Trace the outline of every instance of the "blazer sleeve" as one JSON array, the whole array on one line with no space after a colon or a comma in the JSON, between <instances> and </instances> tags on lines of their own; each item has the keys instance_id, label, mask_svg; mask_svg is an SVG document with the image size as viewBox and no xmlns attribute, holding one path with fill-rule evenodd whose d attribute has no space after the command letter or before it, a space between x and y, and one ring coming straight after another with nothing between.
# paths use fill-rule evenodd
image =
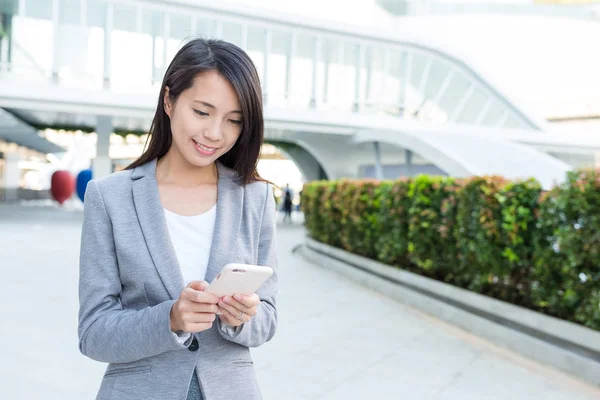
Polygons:
<instances>
[{"instance_id":1,"label":"blazer sleeve","mask_svg":"<svg viewBox=\"0 0 600 400\"><path fill-rule=\"evenodd\" d=\"M81 353L92 359L103 362L116 363L132 362L173 350L186 349L185 345L176 339L170 328L170 312L175 300L171 300L139 310L123 309L120 299L121 285L111 223L101 192L96 181L92 180L88 184L84 200L84 207L80 254L79 299L79 318L78 325L79 347Z\"/></svg>"},{"instance_id":2,"label":"blazer sleeve","mask_svg":"<svg viewBox=\"0 0 600 400\"><path fill-rule=\"evenodd\" d=\"M261 301L258 306L258 313L248 322L236 328L231 328L221 324L220 319L217 319L220 334L226 339L247 347L258 347L272 339L275 333L277 324L277 311L275 299L278 291L278 281L276 247L276 208L272 188L268 184L262 220L260 227L258 251L258 264L271 267L274 274L264 283L257 293Z\"/></svg>"}]
</instances>

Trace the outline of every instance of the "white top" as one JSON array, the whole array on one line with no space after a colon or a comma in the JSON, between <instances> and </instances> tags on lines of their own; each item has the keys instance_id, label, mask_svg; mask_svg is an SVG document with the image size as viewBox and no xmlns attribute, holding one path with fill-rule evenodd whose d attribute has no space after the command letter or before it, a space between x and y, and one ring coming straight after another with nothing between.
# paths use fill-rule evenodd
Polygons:
<instances>
[{"instance_id":1,"label":"white top","mask_svg":"<svg viewBox=\"0 0 600 400\"><path fill-rule=\"evenodd\" d=\"M194 216L183 216L172 212L163 207L170 237L180 266L185 287L193 280L197 280L201 281L205 279L211 247L216 216L216 204L211 209L202 214ZM187 345L191 344L192 334L182 332L172 333L180 343Z\"/></svg>"},{"instance_id":2,"label":"white top","mask_svg":"<svg viewBox=\"0 0 600 400\"><path fill-rule=\"evenodd\" d=\"M186 287L192 280L197 280L201 281L205 279L209 258L216 217L216 204L211 209L202 214L194 216L183 216L164 209L166 219L169 232L182 273L184 284Z\"/></svg>"},{"instance_id":3,"label":"white top","mask_svg":"<svg viewBox=\"0 0 600 400\"><path fill-rule=\"evenodd\" d=\"M180 266L185 287L193 280L205 280L216 218L216 214L217 204L203 214L192 216L183 216L172 212L164 208L164 212L170 237ZM178 342L188 346L191 344L193 336L191 333L179 332L173 332L173 335ZM226 325L222 325L221 330L230 335L234 335L238 329Z\"/></svg>"}]
</instances>

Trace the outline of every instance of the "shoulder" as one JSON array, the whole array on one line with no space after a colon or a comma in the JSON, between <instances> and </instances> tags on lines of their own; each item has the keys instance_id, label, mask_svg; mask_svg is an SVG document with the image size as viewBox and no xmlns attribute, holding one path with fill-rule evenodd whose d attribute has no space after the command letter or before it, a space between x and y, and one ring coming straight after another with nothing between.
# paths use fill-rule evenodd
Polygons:
<instances>
[{"instance_id":1,"label":"shoulder","mask_svg":"<svg viewBox=\"0 0 600 400\"><path fill-rule=\"evenodd\" d=\"M246 185L246 198L251 202L255 204L255 207L260 208L260 213L263 214L268 213L276 209L276 202L275 200L273 186L269 183L262 181L258 181Z\"/></svg>"},{"instance_id":2,"label":"shoulder","mask_svg":"<svg viewBox=\"0 0 600 400\"><path fill-rule=\"evenodd\" d=\"M273 191L272 186L266 182L260 181L256 181L258 182L253 182L245 185L245 192L247 197L254 199L258 199L262 200L261 203L265 203L264 202L271 193L272 196Z\"/></svg>"},{"instance_id":3,"label":"shoulder","mask_svg":"<svg viewBox=\"0 0 600 400\"><path fill-rule=\"evenodd\" d=\"M121 170L123 171L118 171L104 177L96 179L94 179L98 185L98 186L103 187L109 187L117 185L122 185L131 181L132 170Z\"/></svg>"},{"instance_id":4,"label":"shoulder","mask_svg":"<svg viewBox=\"0 0 600 400\"><path fill-rule=\"evenodd\" d=\"M234 170L220 163L219 166L220 178L224 178L242 187L244 192L244 197L251 203L257 203L263 205L269 196L273 198L273 189L271 184L263 181L255 181L244 185L240 183L241 179L238 173Z\"/></svg>"},{"instance_id":5,"label":"shoulder","mask_svg":"<svg viewBox=\"0 0 600 400\"><path fill-rule=\"evenodd\" d=\"M116 172L104 177L92 179L88 185L93 184L98 190L104 199L108 197L119 197L128 193L130 193L132 170L125 170Z\"/></svg>"}]
</instances>

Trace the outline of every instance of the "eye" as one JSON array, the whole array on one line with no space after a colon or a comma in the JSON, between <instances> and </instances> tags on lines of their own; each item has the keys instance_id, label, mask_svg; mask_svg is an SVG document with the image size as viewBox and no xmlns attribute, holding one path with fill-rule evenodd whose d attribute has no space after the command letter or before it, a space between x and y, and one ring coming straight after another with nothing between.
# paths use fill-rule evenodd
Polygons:
<instances>
[{"instance_id":1,"label":"eye","mask_svg":"<svg viewBox=\"0 0 600 400\"><path fill-rule=\"evenodd\" d=\"M199 110L195 110L194 108L194 112L199 115L203 116L207 116L210 115Z\"/></svg>"},{"instance_id":2,"label":"eye","mask_svg":"<svg viewBox=\"0 0 600 400\"><path fill-rule=\"evenodd\" d=\"M240 120L234 120L230 119L229 121L233 124L235 125L239 125L238 126L242 124L242 121Z\"/></svg>"}]
</instances>

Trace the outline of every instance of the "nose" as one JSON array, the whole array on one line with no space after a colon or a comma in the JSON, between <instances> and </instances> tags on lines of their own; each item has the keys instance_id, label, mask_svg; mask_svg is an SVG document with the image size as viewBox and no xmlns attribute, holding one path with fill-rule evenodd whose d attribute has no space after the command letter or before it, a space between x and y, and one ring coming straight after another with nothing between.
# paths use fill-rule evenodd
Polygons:
<instances>
[{"instance_id":1,"label":"nose","mask_svg":"<svg viewBox=\"0 0 600 400\"><path fill-rule=\"evenodd\" d=\"M220 140L222 136L221 127L221 123L217 121L212 122L209 126L205 127L205 130L203 134L205 138L209 139L211 141L215 142Z\"/></svg>"}]
</instances>

